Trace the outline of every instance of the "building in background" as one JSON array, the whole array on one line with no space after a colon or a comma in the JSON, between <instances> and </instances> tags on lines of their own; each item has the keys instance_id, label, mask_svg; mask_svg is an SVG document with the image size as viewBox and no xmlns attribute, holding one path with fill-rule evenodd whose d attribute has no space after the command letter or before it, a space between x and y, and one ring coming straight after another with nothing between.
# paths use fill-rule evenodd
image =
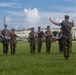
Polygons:
<instances>
[{"instance_id":1,"label":"building in background","mask_svg":"<svg viewBox=\"0 0 76 75\"><path fill-rule=\"evenodd\" d=\"M16 39L21 40L27 40L28 36L29 36L30 30L22 29L24 30L16 30L17 37L18 36L20 36Z\"/></svg>"},{"instance_id":2,"label":"building in background","mask_svg":"<svg viewBox=\"0 0 76 75\"><path fill-rule=\"evenodd\" d=\"M76 28L72 28L72 39L76 39ZM53 32L55 31L59 32L60 30L60 28L51 28L52 33ZM43 29L41 30L45 32L46 30L46 28L41 28Z\"/></svg>"},{"instance_id":3,"label":"building in background","mask_svg":"<svg viewBox=\"0 0 76 75\"><path fill-rule=\"evenodd\" d=\"M16 38L19 40L27 40L28 37L30 32L32 31L29 29L23 29L21 30L16 30L16 34L20 37ZM72 38L75 39L76 39L76 28L72 28ZM52 33L54 31L55 31L59 32L60 30L60 28L51 28ZM46 30L46 28L42 28L42 31L45 32ZM0 31L1 33L1 29Z\"/></svg>"}]
</instances>

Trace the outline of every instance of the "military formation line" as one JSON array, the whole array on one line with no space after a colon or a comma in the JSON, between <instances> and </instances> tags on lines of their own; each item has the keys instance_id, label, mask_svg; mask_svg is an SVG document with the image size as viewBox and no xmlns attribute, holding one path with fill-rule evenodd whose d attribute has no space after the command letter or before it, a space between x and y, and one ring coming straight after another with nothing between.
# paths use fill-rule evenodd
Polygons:
<instances>
[{"instance_id":1,"label":"military formation line","mask_svg":"<svg viewBox=\"0 0 76 75\"><path fill-rule=\"evenodd\" d=\"M58 34L58 39L60 53L61 52L65 53L64 54L65 59L69 59L69 56L72 50L71 51L72 47L72 37L71 30L74 25L74 21L72 19L72 22L69 22L69 16L67 15L65 15L64 18L61 23L57 23L52 20L50 16L49 19L53 24L54 24L58 26L61 26L60 31ZM37 46L37 50L40 55L41 52L42 44L44 40L43 37L45 37L46 52L48 54L50 54L51 45L52 41L53 34L50 29L50 26L47 26L47 30L45 32L41 31L41 27L39 25L38 30L37 32L34 31L34 27L31 28L31 32L29 34L28 40L30 44L30 52L33 56L35 54L36 48L36 44ZM11 29L13 30L9 31L7 25L4 25L4 29L1 31L0 36L2 39L3 50L3 54L7 55L8 51L8 46L10 41L10 46L12 56L13 55L15 55L16 50L16 46L17 42L16 37L18 37L16 33L15 34L15 29ZM36 43L37 41L37 45Z\"/></svg>"}]
</instances>

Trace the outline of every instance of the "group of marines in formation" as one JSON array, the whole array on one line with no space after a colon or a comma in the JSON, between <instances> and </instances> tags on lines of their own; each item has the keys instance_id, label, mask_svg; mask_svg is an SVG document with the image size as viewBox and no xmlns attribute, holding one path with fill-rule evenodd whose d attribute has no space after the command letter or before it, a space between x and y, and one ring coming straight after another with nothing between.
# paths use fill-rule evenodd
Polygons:
<instances>
[{"instance_id":1,"label":"group of marines in formation","mask_svg":"<svg viewBox=\"0 0 76 75\"><path fill-rule=\"evenodd\" d=\"M47 26L47 31L46 29L45 34L42 30L41 32L41 27L38 27L38 31L36 32L34 31L34 27L31 28L31 32L29 34L29 38L28 39L30 43L30 51L32 55L33 53L33 56L36 50L36 42L37 44L37 50L40 55L41 52L42 44L44 41L45 39L46 49L47 54L50 54L51 45L52 41L52 38L53 34L50 29L50 26Z\"/></svg>"},{"instance_id":2,"label":"group of marines in formation","mask_svg":"<svg viewBox=\"0 0 76 75\"><path fill-rule=\"evenodd\" d=\"M60 52L63 52L65 59L68 60L71 52L72 50L72 35L71 30L74 25L74 21L72 19L72 22L69 22L69 17L70 16L66 15L64 17L64 21L63 19L61 23L54 22L51 18L50 16L49 19L52 23L56 25L61 26L60 31L58 34L58 36L59 48ZM50 54L51 45L52 41L52 38L54 34L51 32L50 27L51 26L47 26L47 29L44 34L41 30L40 32L40 27L38 27L38 32L35 33L34 30L34 28L31 28L31 32L29 34L30 50L30 51L33 55L35 53L36 47L36 41L35 41L37 37L37 47L38 53L41 53L42 41L43 41L42 37L45 36L46 53L49 54Z\"/></svg>"},{"instance_id":3,"label":"group of marines in formation","mask_svg":"<svg viewBox=\"0 0 76 75\"><path fill-rule=\"evenodd\" d=\"M69 56L71 52L72 46L72 37L71 30L74 25L74 21L72 19L72 22L69 22L69 16L67 15L65 15L64 20L63 19L61 23L57 23L52 20L50 16L49 19L52 23L56 25L61 26L60 31L58 34L59 48L61 53L62 51L64 54L65 59L69 59ZM28 40L30 44L30 53L34 55L34 54L36 50L36 42L37 44L37 50L40 55L43 41L45 41L46 49L46 53L49 54L50 54L51 45L52 41L52 37L55 35L51 32L50 27L51 26L47 26L47 30L45 32L41 31L41 27L38 27L38 31L36 32L34 31L34 27L31 28L31 32L29 34ZM3 40L2 39L3 48L3 52L6 56L8 52L8 48L9 40L10 42L11 55L12 53L14 55L15 54L17 41L16 39L17 35L15 32L15 29L12 29L10 32L7 28L7 25L3 26L6 27L1 31L0 36ZM10 40L8 38L10 37ZM43 39L44 38L46 39Z\"/></svg>"},{"instance_id":4,"label":"group of marines in formation","mask_svg":"<svg viewBox=\"0 0 76 75\"><path fill-rule=\"evenodd\" d=\"M13 28L10 30L9 31L6 24L5 23L4 28L0 33L0 36L2 40L1 40L3 47L3 54L6 55L7 55L8 51L9 41L10 43L11 54L14 55L15 54L17 41L16 39L17 35L15 32L15 29Z\"/></svg>"}]
</instances>

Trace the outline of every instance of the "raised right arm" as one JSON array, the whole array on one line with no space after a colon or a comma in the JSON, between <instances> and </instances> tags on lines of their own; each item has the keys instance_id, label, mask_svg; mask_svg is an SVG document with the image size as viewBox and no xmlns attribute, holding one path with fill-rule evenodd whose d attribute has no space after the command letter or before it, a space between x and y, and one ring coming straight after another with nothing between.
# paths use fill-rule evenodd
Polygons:
<instances>
[{"instance_id":1,"label":"raised right arm","mask_svg":"<svg viewBox=\"0 0 76 75\"><path fill-rule=\"evenodd\" d=\"M50 18L52 17L49 17L49 20L55 25L59 25L59 23L55 22Z\"/></svg>"}]
</instances>

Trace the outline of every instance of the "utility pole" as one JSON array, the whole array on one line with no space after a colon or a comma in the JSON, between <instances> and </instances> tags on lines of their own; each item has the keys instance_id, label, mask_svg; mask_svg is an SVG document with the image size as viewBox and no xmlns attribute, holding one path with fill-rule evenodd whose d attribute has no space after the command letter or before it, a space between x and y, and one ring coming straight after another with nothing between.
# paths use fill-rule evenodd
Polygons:
<instances>
[{"instance_id":1,"label":"utility pole","mask_svg":"<svg viewBox=\"0 0 76 75\"><path fill-rule=\"evenodd\" d=\"M4 15L4 26L6 23L6 17Z\"/></svg>"}]
</instances>

